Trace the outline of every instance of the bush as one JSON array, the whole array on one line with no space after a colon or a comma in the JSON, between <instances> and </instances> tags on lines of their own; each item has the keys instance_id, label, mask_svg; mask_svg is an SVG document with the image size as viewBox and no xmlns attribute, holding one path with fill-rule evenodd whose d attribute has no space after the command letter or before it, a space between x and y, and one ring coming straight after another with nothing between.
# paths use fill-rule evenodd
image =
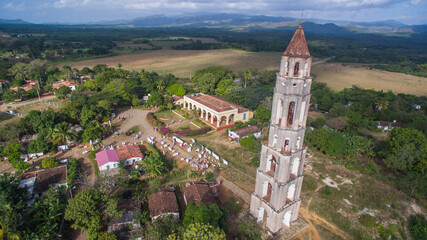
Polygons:
<instances>
[{"instance_id":1,"label":"bush","mask_svg":"<svg viewBox=\"0 0 427 240\"><path fill-rule=\"evenodd\" d=\"M258 156L256 156L251 159L251 164L256 167L258 167L260 164L260 160Z\"/></svg>"},{"instance_id":2,"label":"bush","mask_svg":"<svg viewBox=\"0 0 427 240\"><path fill-rule=\"evenodd\" d=\"M411 233L412 238L415 240L427 239L427 222L425 216L418 214L419 215L412 216L410 217L409 222L409 229Z\"/></svg>"},{"instance_id":3,"label":"bush","mask_svg":"<svg viewBox=\"0 0 427 240\"><path fill-rule=\"evenodd\" d=\"M197 135L204 134L210 131L212 129L209 127L205 127L198 129L194 130L188 129L174 131L173 134L183 136L193 136Z\"/></svg>"},{"instance_id":4,"label":"bush","mask_svg":"<svg viewBox=\"0 0 427 240\"><path fill-rule=\"evenodd\" d=\"M59 160L58 160L53 157L50 157L43 159L41 165L42 168L48 168L57 166L60 163Z\"/></svg>"},{"instance_id":5,"label":"bush","mask_svg":"<svg viewBox=\"0 0 427 240\"><path fill-rule=\"evenodd\" d=\"M209 182L212 182L214 179L214 174L211 172L207 172L205 176L205 180Z\"/></svg>"},{"instance_id":6,"label":"bush","mask_svg":"<svg viewBox=\"0 0 427 240\"><path fill-rule=\"evenodd\" d=\"M227 208L227 212L233 215L239 213L242 207L241 207L239 203L238 203L233 199L231 199L227 201L223 204L223 206L226 210Z\"/></svg>"},{"instance_id":7,"label":"bush","mask_svg":"<svg viewBox=\"0 0 427 240\"><path fill-rule=\"evenodd\" d=\"M80 163L74 158L72 158L68 167L67 174L67 183L69 187L73 185L76 178L80 173L81 169L80 167Z\"/></svg>"},{"instance_id":8,"label":"bush","mask_svg":"<svg viewBox=\"0 0 427 240\"><path fill-rule=\"evenodd\" d=\"M377 223L376 225L376 220L375 218L371 216L366 214L367 215L363 215L359 218L359 222L364 226L367 228L372 228L376 227Z\"/></svg>"},{"instance_id":9,"label":"bush","mask_svg":"<svg viewBox=\"0 0 427 240\"><path fill-rule=\"evenodd\" d=\"M260 150L261 146L260 141L257 140L253 135L249 135L249 136L244 138L240 141L240 145L243 147L247 147L250 152L256 153Z\"/></svg>"},{"instance_id":10,"label":"bush","mask_svg":"<svg viewBox=\"0 0 427 240\"><path fill-rule=\"evenodd\" d=\"M157 119L154 115L153 113L149 112L146 117L149 123L150 123L154 126L164 126L164 123L161 121L157 120Z\"/></svg>"}]
</instances>

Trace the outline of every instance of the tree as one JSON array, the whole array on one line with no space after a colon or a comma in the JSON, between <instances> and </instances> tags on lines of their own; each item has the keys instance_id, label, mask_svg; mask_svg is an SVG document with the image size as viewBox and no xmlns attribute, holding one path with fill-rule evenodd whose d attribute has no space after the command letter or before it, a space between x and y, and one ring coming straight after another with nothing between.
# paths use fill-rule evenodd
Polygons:
<instances>
[{"instance_id":1,"label":"tree","mask_svg":"<svg viewBox=\"0 0 427 240\"><path fill-rule=\"evenodd\" d=\"M161 173L165 170L164 164L160 158L156 156L152 153L150 153L148 157L147 155L142 161L142 165L144 166L144 170L148 173L150 177L155 177L162 174Z\"/></svg>"},{"instance_id":2,"label":"tree","mask_svg":"<svg viewBox=\"0 0 427 240\"><path fill-rule=\"evenodd\" d=\"M48 191L44 192L42 196L35 199L33 206L26 215L25 218L27 219L26 223L27 233L34 237L27 237L27 239L34 239L36 235L38 239L53 239L57 238L61 236L60 227L62 217L65 211L66 203L66 196L62 191L55 187L51 186Z\"/></svg>"},{"instance_id":3,"label":"tree","mask_svg":"<svg viewBox=\"0 0 427 240\"><path fill-rule=\"evenodd\" d=\"M23 161L25 160L20 158L21 154L21 153L20 149L21 145L17 143L13 143L8 147L6 147L3 151L4 153L7 157L9 162L12 166L14 168L20 170L24 170L30 167L30 164Z\"/></svg>"},{"instance_id":4,"label":"tree","mask_svg":"<svg viewBox=\"0 0 427 240\"><path fill-rule=\"evenodd\" d=\"M244 88L246 88L247 84L251 78L252 77L251 72L249 69L247 69L244 74L244 80L245 80L244 84Z\"/></svg>"},{"instance_id":5,"label":"tree","mask_svg":"<svg viewBox=\"0 0 427 240\"><path fill-rule=\"evenodd\" d=\"M224 79L233 79L234 77L233 72L229 69L222 67L216 66L212 66L214 67L210 67L202 69L196 71L195 74L194 78L192 80L194 83L196 87L200 88L201 92L208 94L215 94L215 91L219 82Z\"/></svg>"},{"instance_id":6,"label":"tree","mask_svg":"<svg viewBox=\"0 0 427 240\"><path fill-rule=\"evenodd\" d=\"M145 229L144 239L153 240L162 240L167 239L169 235L180 236L183 231L182 227L173 217L169 215L170 216L165 216L153 222L147 222Z\"/></svg>"},{"instance_id":7,"label":"tree","mask_svg":"<svg viewBox=\"0 0 427 240\"><path fill-rule=\"evenodd\" d=\"M418 240L427 239L427 221L425 216L421 214L417 214L419 215L412 216L410 217L409 222L409 229L411 233L411 235L414 240Z\"/></svg>"},{"instance_id":8,"label":"tree","mask_svg":"<svg viewBox=\"0 0 427 240\"><path fill-rule=\"evenodd\" d=\"M110 197L110 196L95 189L85 189L73 198L68 201L68 205L65 214L65 219L69 221L74 221L73 228L76 229L80 229L86 232L88 236L88 239L96 239L100 229L106 224L109 219L113 219L121 216L122 213L118 211L117 205L118 201Z\"/></svg>"},{"instance_id":9,"label":"tree","mask_svg":"<svg viewBox=\"0 0 427 240\"><path fill-rule=\"evenodd\" d=\"M170 95L176 95L181 96L185 95L186 91L186 90L183 85L179 84L180 83L176 83L174 84L170 86L169 86L168 90L167 90Z\"/></svg>"},{"instance_id":10,"label":"tree","mask_svg":"<svg viewBox=\"0 0 427 240\"><path fill-rule=\"evenodd\" d=\"M156 92L151 92L151 96L147 98L147 104L151 106L159 106L163 104L163 97L160 93Z\"/></svg>"},{"instance_id":11,"label":"tree","mask_svg":"<svg viewBox=\"0 0 427 240\"><path fill-rule=\"evenodd\" d=\"M218 96L224 96L227 90L233 83L233 78L232 80L231 75L227 75L229 76L226 78L221 79L217 85L216 89L215 90L215 94Z\"/></svg>"},{"instance_id":12,"label":"tree","mask_svg":"<svg viewBox=\"0 0 427 240\"><path fill-rule=\"evenodd\" d=\"M83 132L82 136L82 140L83 142L87 142L91 140L93 141L102 137L104 133L104 130L102 126L96 121L91 121L86 127Z\"/></svg>"},{"instance_id":13,"label":"tree","mask_svg":"<svg viewBox=\"0 0 427 240\"><path fill-rule=\"evenodd\" d=\"M25 199L28 193L26 189L19 187L20 181L18 177L5 174L0 177L0 227L1 225L0 234L0 239L19 239L20 234L17 229L21 224L21 214L23 210L26 206Z\"/></svg>"},{"instance_id":14,"label":"tree","mask_svg":"<svg viewBox=\"0 0 427 240\"><path fill-rule=\"evenodd\" d=\"M206 224L196 223L194 224L190 224L186 229L182 235L182 237L176 234L173 234L169 235L167 239L170 240L180 239L181 240L195 240L193 239L202 240L224 240L226 239L226 235L222 229Z\"/></svg>"},{"instance_id":15,"label":"tree","mask_svg":"<svg viewBox=\"0 0 427 240\"><path fill-rule=\"evenodd\" d=\"M238 235L239 239L257 240L261 240L262 238L261 229L259 225L254 222L250 220L241 220L237 223L239 223L238 230Z\"/></svg>"},{"instance_id":16,"label":"tree","mask_svg":"<svg viewBox=\"0 0 427 240\"><path fill-rule=\"evenodd\" d=\"M390 133L390 138L387 143L387 148L380 154L383 156L383 160L386 166L395 170L396 171L408 171L412 170L424 173L427 169L427 140L424 134L418 130L414 129L404 128L394 128Z\"/></svg>"},{"instance_id":17,"label":"tree","mask_svg":"<svg viewBox=\"0 0 427 240\"><path fill-rule=\"evenodd\" d=\"M269 124L270 119L271 115L271 109L268 109L261 106L259 106L255 111L255 116L254 116L257 122L257 124L265 126Z\"/></svg>"},{"instance_id":18,"label":"tree","mask_svg":"<svg viewBox=\"0 0 427 240\"><path fill-rule=\"evenodd\" d=\"M98 107L95 105L86 105L84 106L83 106L80 117L80 122L82 126L86 126L90 121L95 120L95 118L99 112L100 112Z\"/></svg>"},{"instance_id":19,"label":"tree","mask_svg":"<svg viewBox=\"0 0 427 240\"><path fill-rule=\"evenodd\" d=\"M71 89L69 87L65 86L61 86L61 87L55 90L56 97L61 100L65 99L67 96L71 91Z\"/></svg>"},{"instance_id":20,"label":"tree","mask_svg":"<svg viewBox=\"0 0 427 240\"><path fill-rule=\"evenodd\" d=\"M218 227L225 231L228 231L228 227L226 223L227 215L227 210L223 208L219 208L217 204L212 204L207 207L204 203L200 203L197 207L194 202L190 202L187 206L183 221L183 225L186 227L194 223L206 224L210 225L214 227Z\"/></svg>"},{"instance_id":21,"label":"tree","mask_svg":"<svg viewBox=\"0 0 427 240\"><path fill-rule=\"evenodd\" d=\"M113 233L103 232L98 236L98 240L117 240L117 238L115 234Z\"/></svg>"},{"instance_id":22,"label":"tree","mask_svg":"<svg viewBox=\"0 0 427 240\"><path fill-rule=\"evenodd\" d=\"M94 81L89 80L84 83L84 87L89 90L92 90L93 91L97 89L96 85L95 85Z\"/></svg>"},{"instance_id":23,"label":"tree","mask_svg":"<svg viewBox=\"0 0 427 240\"><path fill-rule=\"evenodd\" d=\"M70 129L71 126L72 125L66 122L62 122L62 123L57 124L53 130L52 136L53 138L52 140L53 144L58 145L64 144L68 142L67 141L75 140L77 138L77 134L74 130Z\"/></svg>"}]
</instances>

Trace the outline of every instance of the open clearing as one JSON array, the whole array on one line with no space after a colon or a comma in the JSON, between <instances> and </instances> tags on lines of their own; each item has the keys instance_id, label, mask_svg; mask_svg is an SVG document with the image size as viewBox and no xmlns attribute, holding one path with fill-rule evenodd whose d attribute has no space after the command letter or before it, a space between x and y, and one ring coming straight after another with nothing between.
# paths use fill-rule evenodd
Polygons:
<instances>
[{"instance_id":1,"label":"open clearing","mask_svg":"<svg viewBox=\"0 0 427 240\"><path fill-rule=\"evenodd\" d=\"M372 88L378 90L382 90L386 91L390 90L396 93L405 93L417 95L427 95L427 78L419 77L400 73L390 72L375 69L371 70L359 64L344 65L339 63L325 63L321 64L315 65L312 68L313 77L315 74L315 81L326 83L332 88L336 90L340 90L351 87L355 85L368 89Z\"/></svg>"},{"instance_id":2,"label":"open clearing","mask_svg":"<svg viewBox=\"0 0 427 240\"><path fill-rule=\"evenodd\" d=\"M139 70L143 69L160 73L171 73L179 77L190 78L196 70L211 66L223 66L231 69L236 72L250 68L255 68L273 70L278 70L281 53L275 52L250 52L233 49L199 50L172 50L164 49L137 54L131 54L95 59L81 61L66 64L80 69L84 67L92 67L98 64L105 64L112 67L117 67L118 62L122 64L124 69L131 70ZM312 74L316 81L327 83L332 89L339 90L357 85L364 88L388 91L390 90L396 93L405 93L419 95L427 95L427 78L375 69L371 70L366 67L359 64L321 63L312 66Z\"/></svg>"},{"instance_id":3,"label":"open clearing","mask_svg":"<svg viewBox=\"0 0 427 240\"><path fill-rule=\"evenodd\" d=\"M139 70L144 69L150 71L155 71L161 73L172 73L178 77L190 77L196 70L211 66L224 66L236 71L244 70L248 68L272 69L278 69L280 60L280 53L257 53L231 49L219 49L215 50L158 50L140 54L134 54L95 59L88 60L66 64L80 69L84 67L92 67L98 64L106 64L112 67L116 67L118 63L122 64L124 69L133 70Z\"/></svg>"}]
</instances>

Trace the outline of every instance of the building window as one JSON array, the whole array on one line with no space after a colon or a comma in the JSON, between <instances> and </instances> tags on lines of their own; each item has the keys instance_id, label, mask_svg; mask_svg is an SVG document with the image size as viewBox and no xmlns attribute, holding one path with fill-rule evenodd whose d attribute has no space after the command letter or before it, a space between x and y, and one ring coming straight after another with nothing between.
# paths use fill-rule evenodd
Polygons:
<instances>
[{"instance_id":1,"label":"building window","mask_svg":"<svg viewBox=\"0 0 427 240\"><path fill-rule=\"evenodd\" d=\"M296 64L295 62L294 72L294 76L297 75L298 75L299 71L299 62L297 62Z\"/></svg>"},{"instance_id":2,"label":"building window","mask_svg":"<svg viewBox=\"0 0 427 240\"><path fill-rule=\"evenodd\" d=\"M292 127L294 115L295 106L295 102L290 102L289 106L288 111L287 123L288 127Z\"/></svg>"},{"instance_id":3,"label":"building window","mask_svg":"<svg viewBox=\"0 0 427 240\"><path fill-rule=\"evenodd\" d=\"M247 119L246 118L246 113L244 113L243 116L243 120Z\"/></svg>"}]
</instances>

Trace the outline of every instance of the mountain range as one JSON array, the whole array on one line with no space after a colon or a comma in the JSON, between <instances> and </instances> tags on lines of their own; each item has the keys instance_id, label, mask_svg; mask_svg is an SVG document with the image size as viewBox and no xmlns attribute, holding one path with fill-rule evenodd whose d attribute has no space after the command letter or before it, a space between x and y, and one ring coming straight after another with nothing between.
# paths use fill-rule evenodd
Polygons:
<instances>
[{"instance_id":1,"label":"mountain range","mask_svg":"<svg viewBox=\"0 0 427 240\"><path fill-rule=\"evenodd\" d=\"M300 19L289 17L278 17L259 15L227 14L205 14L207 15L183 16L175 16L155 15L127 20L121 20L94 22L78 24L79 25L88 25L136 28L143 27L177 27L198 28L202 27L211 28L246 29L282 29L293 28L299 24L303 24L306 31L332 34L333 33L357 32L364 33L408 33L425 31L427 25L415 26L409 26L394 20L390 20L373 22L360 22L314 19ZM0 19L0 24L31 24L20 19L10 20ZM49 25L74 25L67 23L45 23Z\"/></svg>"}]
</instances>

